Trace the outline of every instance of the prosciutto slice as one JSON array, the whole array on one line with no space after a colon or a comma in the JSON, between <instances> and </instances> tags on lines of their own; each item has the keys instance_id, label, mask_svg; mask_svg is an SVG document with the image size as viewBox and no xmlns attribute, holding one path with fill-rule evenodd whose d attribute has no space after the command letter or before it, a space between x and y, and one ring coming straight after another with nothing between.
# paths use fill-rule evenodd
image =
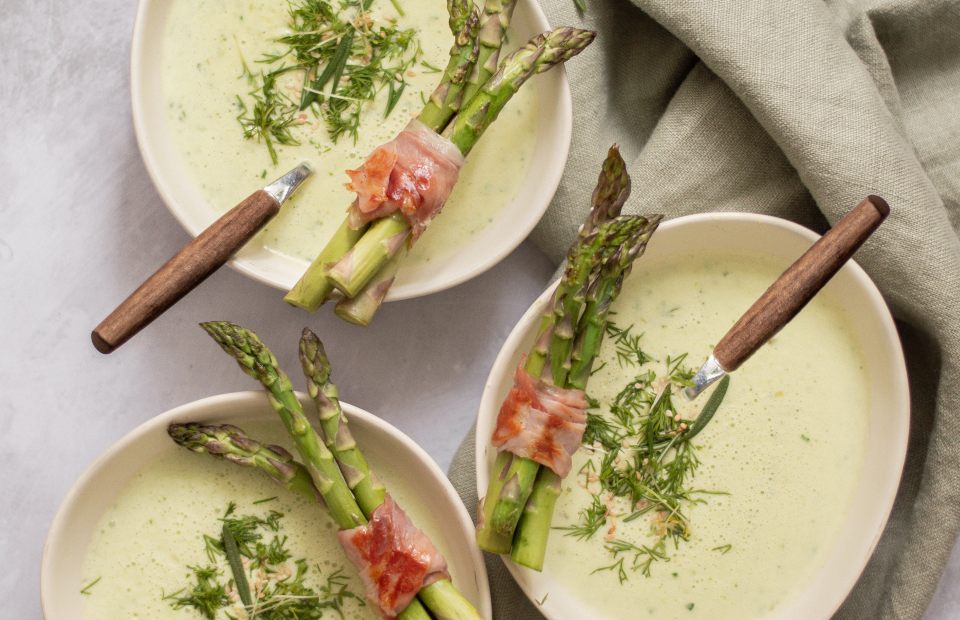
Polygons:
<instances>
[{"instance_id":1,"label":"prosciutto slice","mask_svg":"<svg viewBox=\"0 0 960 620\"><path fill-rule=\"evenodd\" d=\"M380 609L383 618L391 620L404 610L422 588L442 579L450 579L446 561L424 533L416 528L408 516L387 493L384 503L374 510L368 524L348 530L340 530L338 536L349 560L359 570L369 602Z\"/></svg>"},{"instance_id":2,"label":"prosciutto slice","mask_svg":"<svg viewBox=\"0 0 960 620\"><path fill-rule=\"evenodd\" d=\"M346 171L351 180L346 188L357 193L357 198L348 210L350 226L356 229L369 222L389 215L398 209L411 226L413 242L419 238L425 228L441 210L458 179L458 173L465 160L458 148L451 142L414 118L395 139L377 148L358 169Z\"/></svg>"},{"instance_id":3,"label":"prosciutto slice","mask_svg":"<svg viewBox=\"0 0 960 620\"><path fill-rule=\"evenodd\" d=\"M561 388L544 382L525 371L523 359L515 372L515 383L501 407L492 439L493 446L533 460L550 468L563 479L568 475L572 466L572 456L580 445L586 426L586 410L588 405L584 391Z\"/></svg>"}]
</instances>

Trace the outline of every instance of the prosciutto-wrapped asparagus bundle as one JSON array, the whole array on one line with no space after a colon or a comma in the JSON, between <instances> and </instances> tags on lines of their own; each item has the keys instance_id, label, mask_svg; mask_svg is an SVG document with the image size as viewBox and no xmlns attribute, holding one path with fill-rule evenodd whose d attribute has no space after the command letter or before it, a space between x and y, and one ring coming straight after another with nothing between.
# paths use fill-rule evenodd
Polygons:
<instances>
[{"instance_id":1,"label":"prosciutto-wrapped asparagus bundle","mask_svg":"<svg viewBox=\"0 0 960 620\"><path fill-rule=\"evenodd\" d=\"M348 171L351 181L347 188L357 192L357 200L350 206L348 218L287 297L288 303L312 311L328 300L335 287L344 295L335 312L347 321L367 326L389 289L403 256L442 208L454 186L465 157L513 95L527 79L573 57L591 43L596 33L564 27L538 36L496 65L515 1L488 0L482 17L458 0L450 0L451 27L455 35L455 43L441 83L417 118L391 142L376 149L358 170Z\"/></svg>"},{"instance_id":2,"label":"prosciutto-wrapped asparagus bundle","mask_svg":"<svg viewBox=\"0 0 960 620\"><path fill-rule=\"evenodd\" d=\"M229 322L210 322L201 325L239 364L242 370L259 381L267 391L271 404L289 432L323 502L341 530L338 536L349 558L359 571L370 601L385 619L430 620L431 616L453 620L482 620L481 616L451 583L445 560L390 497L370 469L349 431L338 400L336 387L330 380L330 366L319 340L305 329L300 348L300 356L311 394L317 402L321 425L319 434L309 423L286 374L280 369L274 356L253 332ZM265 453L256 442L240 440L237 453L237 433L218 433L207 428L190 424L189 433L170 434L179 442L243 465L259 467L284 486L309 498L313 490L299 481L297 485L285 484L304 469L291 459L275 458L286 453L273 447ZM281 462L281 470L292 473L278 475L273 471L279 468L271 460ZM197 436L204 428L209 437ZM252 454L260 455L259 459L247 458Z\"/></svg>"},{"instance_id":3,"label":"prosciutto-wrapped asparagus bundle","mask_svg":"<svg viewBox=\"0 0 960 620\"><path fill-rule=\"evenodd\" d=\"M543 316L536 341L516 371L515 384L501 408L491 441L499 450L487 492L478 505L477 543L489 552L510 553L516 563L541 570L554 502L560 490L560 481L569 474L572 456L579 446L585 429L587 403L584 390L604 333L610 304L619 292L633 262L642 252L663 216L623 216L619 214L630 192L630 180L616 146L610 149L593 196L591 210L569 252L567 266L550 305Z\"/></svg>"}]
</instances>

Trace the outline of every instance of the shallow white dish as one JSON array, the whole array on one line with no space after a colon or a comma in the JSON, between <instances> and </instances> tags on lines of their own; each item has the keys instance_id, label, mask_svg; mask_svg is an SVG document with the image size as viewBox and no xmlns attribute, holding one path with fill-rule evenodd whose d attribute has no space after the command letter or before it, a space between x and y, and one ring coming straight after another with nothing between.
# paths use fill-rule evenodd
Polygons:
<instances>
[{"instance_id":1,"label":"shallow white dish","mask_svg":"<svg viewBox=\"0 0 960 620\"><path fill-rule=\"evenodd\" d=\"M443 290L470 279L492 267L519 245L541 218L557 189L566 161L572 133L571 97L565 71L562 65L536 78L524 87L537 89L539 129L536 148L529 172L518 194L483 231L454 253L420 265L403 264L386 301L412 298ZM133 119L137 140L147 170L164 203L190 234L196 236L214 221L217 215L201 196L179 158L169 132L161 85L161 49L167 16L173 0L140 0L134 28L131 57L131 86ZM292 288L306 269L306 263L248 244L228 262L231 267L257 280L283 290ZM511 41L524 41L548 29L549 25L538 3L533 0L520 0L510 24Z\"/></svg>"},{"instance_id":2,"label":"shallow white dish","mask_svg":"<svg viewBox=\"0 0 960 620\"><path fill-rule=\"evenodd\" d=\"M133 430L97 458L71 488L56 514L46 540L41 567L41 602L45 620L77 620L81 606L81 570L94 529L100 517L131 478L146 464L166 451L183 449L172 442L166 431L169 424L199 421L214 424L232 423L242 427L246 423L277 419L264 392L240 392L206 398L165 412ZM373 415L348 404L341 403L350 420L350 428L360 445L392 469L417 482L418 498L437 518L437 522L447 524L443 532L427 532L433 539L444 541L449 552L446 559L457 575L456 586L484 617L492 618L488 580L481 553L475 542L472 522L452 485L434 461L411 439L392 426ZM313 407L307 395L297 394L305 407Z\"/></svg>"},{"instance_id":3,"label":"shallow white dish","mask_svg":"<svg viewBox=\"0 0 960 620\"><path fill-rule=\"evenodd\" d=\"M895 325L878 290L863 269L851 261L825 286L849 314L869 365L871 400L869 434L864 467L845 526L825 565L798 599L777 616L778 620L829 619L851 590L870 557L886 524L898 487L906 451L909 426L909 393L903 356ZM820 237L816 233L786 220L760 215L740 213L718 213L682 217L663 223L653 236L642 261L698 249L731 249L757 252L794 261ZM508 337L487 380L478 415L476 438L477 486L482 492L487 488L496 453L489 441L500 406L513 384L513 375L522 355L532 345L545 303L549 303L554 290L552 286L531 306ZM546 570L541 573L516 565L504 554L503 561L531 601L551 620L570 620L597 617L568 592ZM702 360L690 361L695 368Z\"/></svg>"}]
</instances>

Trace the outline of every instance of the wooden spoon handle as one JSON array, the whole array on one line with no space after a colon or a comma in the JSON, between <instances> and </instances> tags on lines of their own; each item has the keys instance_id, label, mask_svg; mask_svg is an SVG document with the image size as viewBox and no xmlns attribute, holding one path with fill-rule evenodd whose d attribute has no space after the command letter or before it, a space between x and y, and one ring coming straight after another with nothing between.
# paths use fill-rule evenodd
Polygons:
<instances>
[{"instance_id":1,"label":"wooden spoon handle","mask_svg":"<svg viewBox=\"0 0 960 620\"><path fill-rule=\"evenodd\" d=\"M187 245L147 280L100 324L92 333L93 345L102 353L110 353L153 321L225 263L231 255L248 241L272 218L279 212L280 202L261 188L218 219Z\"/></svg>"},{"instance_id":2,"label":"wooden spoon handle","mask_svg":"<svg viewBox=\"0 0 960 620\"><path fill-rule=\"evenodd\" d=\"M850 212L783 273L734 325L714 348L713 355L725 371L730 372L735 370L791 320L836 273L878 227L889 213L889 206L882 198L870 195Z\"/></svg>"}]
</instances>

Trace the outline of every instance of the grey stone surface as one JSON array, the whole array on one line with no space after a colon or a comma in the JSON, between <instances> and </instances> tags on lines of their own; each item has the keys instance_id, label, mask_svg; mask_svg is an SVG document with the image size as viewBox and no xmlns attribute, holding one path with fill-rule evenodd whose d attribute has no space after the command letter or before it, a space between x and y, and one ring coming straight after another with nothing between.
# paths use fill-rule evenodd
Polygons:
<instances>
[{"instance_id":1,"label":"grey stone surface","mask_svg":"<svg viewBox=\"0 0 960 620\"><path fill-rule=\"evenodd\" d=\"M300 329L307 324L326 341L344 399L383 417L413 438L445 468L473 420L490 365L514 323L542 289L554 268L537 249L526 243L488 273L448 291L420 299L388 304L369 330L346 325L326 311L310 316L286 306L278 292L225 268L140 335L111 356L102 356L90 345L89 331L148 275L190 239L155 193L137 149L130 117L128 63L135 1L87 0L65 3L0 0L0 305L0 331L5 353L0 359L0 553L8 561L0 576L5 618L40 619L39 563L48 526L71 484L101 451L145 420L168 409L205 396L255 387L195 325L202 320L230 319L255 328L288 367L295 367L295 348ZM926 620L960 617L960 547L956 548Z\"/></svg>"}]
</instances>

